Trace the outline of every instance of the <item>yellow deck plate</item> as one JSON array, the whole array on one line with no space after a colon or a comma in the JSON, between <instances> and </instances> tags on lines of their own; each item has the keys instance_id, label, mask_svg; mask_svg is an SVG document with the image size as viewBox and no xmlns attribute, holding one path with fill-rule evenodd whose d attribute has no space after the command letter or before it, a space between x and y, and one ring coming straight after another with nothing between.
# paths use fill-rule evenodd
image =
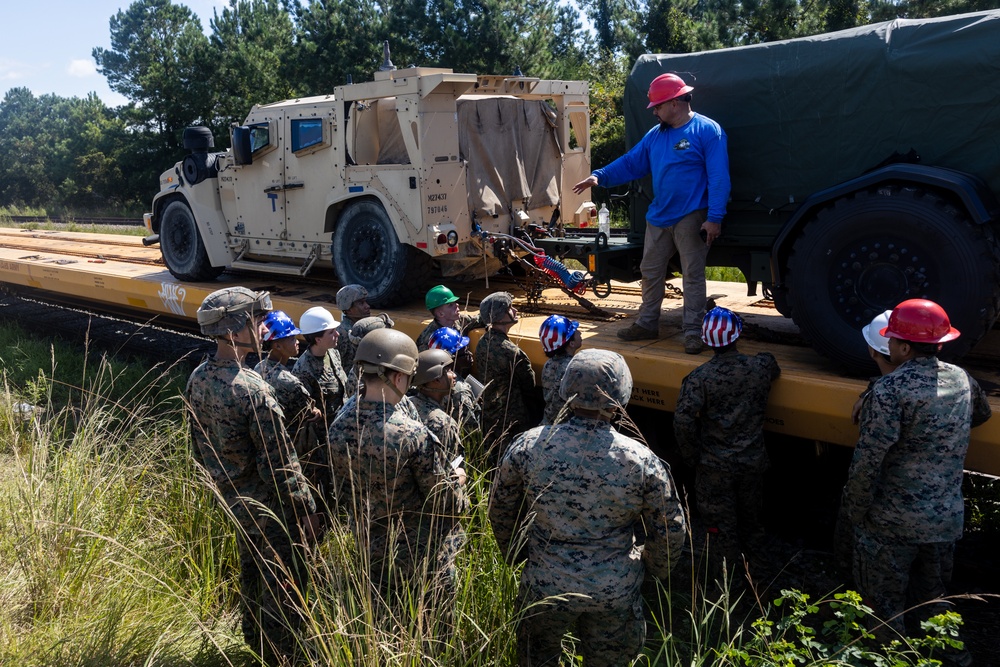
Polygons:
<instances>
[{"instance_id":1,"label":"yellow deck plate","mask_svg":"<svg viewBox=\"0 0 1000 667\"><path fill-rule=\"evenodd\" d=\"M145 248L138 237L0 229L0 282L32 288L118 309L126 308L148 316L165 315L193 320L199 304L208 293L224 286L242 284L254 289L270 289L275 305L296 319L309 307L322 304L338 315L333 301L337 286L323 274L315 281L288 282L278 276L225 275L213 283L180 283L162 266L158 248ZM850 409L867 382L844 376L811 349L744 340L739 347L749 354L767 349L776 355L783 374L772 389L767 416L768 431L842 445L854 445L858 430L850 421ZM665 298L660 340L629 343L616 338L615 332L636 309L640 298L636 285L617 286L613 296L595 303L619 316L617 321L597 321L580 318L585 346L617 350L627 359L635 381L632 403L670 412L674 409L681 381L692 369L709 358L707 352L697 356L684 354L680 327L680 298ZM996 361L1000 356L1000 332L994 331L969 355L972 373L991 389L991 405L997 416L973 432L966 468L1000 476L1000 396L996 390L1000 382ZM794 324L745 294L745 285L734 283L709 283L709 294L715 296L717 303L740 312L747 322L775 330L794 331ZM529 354L538 375L545 360L538 338L539 325L549 313L560 312L576 318L576 308L559 290L546 290L544 313L524 314L510 336ZM400 330L414 337L431 320L426 310L419 304L387 310ZM449 284L471 310L490 290L483 281ZM506 289L519 294L510 282L491 280L491 289Z\"/></svg>"}]
</instances>

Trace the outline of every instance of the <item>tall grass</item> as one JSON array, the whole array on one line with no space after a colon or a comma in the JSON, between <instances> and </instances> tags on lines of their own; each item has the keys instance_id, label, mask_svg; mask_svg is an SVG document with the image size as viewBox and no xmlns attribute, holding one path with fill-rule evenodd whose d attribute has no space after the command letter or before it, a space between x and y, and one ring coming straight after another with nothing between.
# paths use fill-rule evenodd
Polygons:
<instances>
[{"instance_id":1,"label":"tall grass","mask_svg":"<svg viewBox=\"0 0 1000 667\"><path fill-rule=\"evenodd\" d=\"M260 663L254 652L244 645L239 626L238 568L235 530L190 457L188 436L177 391L177 371L167 368L144 371L100 357L77 365L78 385L60 394L56 383L73 384L60 374L62 351L53 347L29 373L4 358L0 392L0 664L37 666L248 665ZM419 588L391 608L380 602L353 532L337 522L309 555L308 586L295 592L302 623L299 638L306 665L512 665L515 661L517 572L505 565L487 520L488 476L472 473L469 486L473 506L466 522L468 541L459 558L457 596L450 614L433 606ZM833 641L821 633L802 635L812 606L848 603L832 598L813 604L789 594L781 610L747 595L740 603L725 586L710 595L695 558L685 558L669 581L647 587L651 621L645 663L659 665L773 664L776 649L805 665L835 664L849 647L867 641L859 631ZM779 619L752 626L748 620L762 615ZM824 642L833 648L824 653L814 647ZM905 655L896 665L917 664ZM856 624L859 599L849 622ZM813 623L822 629L829 615ZM902 657L900 648L886 652Z\"/></svg>"}]
</instances>

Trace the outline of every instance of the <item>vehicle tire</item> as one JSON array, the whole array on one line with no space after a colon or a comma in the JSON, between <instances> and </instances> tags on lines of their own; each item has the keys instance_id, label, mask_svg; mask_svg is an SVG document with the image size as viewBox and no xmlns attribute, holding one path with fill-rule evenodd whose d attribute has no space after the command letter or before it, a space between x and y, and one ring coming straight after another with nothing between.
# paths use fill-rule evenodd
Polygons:
<instances>
[{"instance_id":1,"label":"vehicle tire","mask_svg":"<svg viewBox=\"0 0 1000 667\"><path fill-rule=\"evenodd\" d=\"M942 358L958 359L991 329L1000 307L1000 253L992 226L974 224L961 209L934 193L910 186L888 185L846 196L819 212L804 226L788 260L788 300L793 320L818 352L858 373L873 373L875 368L860 330L877 315L908 298L926 298L941 304L962 336L942 349Z\"/></svg>"},{"instance_id":2,"label":"vehicle tire","mask_svg":"<svg viewBox=\"0 0 1000 667\"><path fill-rule=\"evenodd\" d=\"M169 203L162 212L159 234L161 254L170 273L179 280L199 282L210 281L218 277L226 267L213 267L209 260L194 217L187 203L179 199Z\"/></svg>"},{"instance_id":3,"label":"vehicle tire","mask_svg":"<svg viewBox=\"0 0 1000 667\"><path fill-rule=\"evenodd\" d=\"M387 307L400 304L422 295L430 275L431 259L424 253L400 242L387 213L378 201L364 200L349 204L340 215L332 238L332 255L335 272L341 285L359 284L367 288L369 304L378 307Z\"/></svg>"}]
</instances>

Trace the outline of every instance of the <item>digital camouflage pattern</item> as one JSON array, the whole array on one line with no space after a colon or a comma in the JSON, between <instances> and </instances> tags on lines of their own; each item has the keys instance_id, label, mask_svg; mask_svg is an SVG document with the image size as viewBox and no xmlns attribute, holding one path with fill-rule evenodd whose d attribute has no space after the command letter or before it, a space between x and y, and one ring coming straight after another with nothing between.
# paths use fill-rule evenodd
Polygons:
<instances>
[{"instance_id":1,"label":"digital camouflage pattern","mask_svg":"<svg viewBox=\"0 0 1000 667\"><path fill-rule=\"evenodd\" d=\"M695 491L696 505L708 539L708 561L712 578L721 575L724 560L729 574L742 571L741 553L753 550L763 536L761 513L763 494L762 474L769 464L764 442L763 425L771 385L781 372L773 354L765 352L752 356L741 354L734 347L714 354L712 358L691 372L682 382L674 418L675 437L683 459L695 469Z\"/></svg>"},{"instance_id":2,"label":"digital camouflage pattern","mask_svg":"<svg viewBox=\"0 0 1000 667\"><path fill-rule=\"evenodd\" d=\"M865 525L870 532L906 543L949 542L961 538L964 512L961 488L964 462L972 427L984 422L992 415L986 395L976 382L962 368L939 361L935 356L910 360L876 381L865 410L844 493L846 515L853 525Z\"/></svg>"},{"instance_id":3,"label":"digital camouflage pattern","mask_svg":"<svg viewBox=\"0 0 1000 667\"><path fill-rule=\"evenodd\" d=\"M324 414L326 425L331 422L344 402L347 383L347 378L340 361L340 357L336 350L330 350L322 357L317 357L307 348L299 357L293 368L293 372L309 390L316 404Z\"/></svg>"},{"instance_id":4,"label":"digital camouflage pattern","mask_svg":"<svg viewBox=\"0 0 1000 667\"><path fill-rule=\"evenodd\" d=\"M266 357L254 368L272 388L286 418L286 429L291 438L304 473L314 489L323 487L329 475L325 433L321 426L308 421L315 403L307 388L288 366Z\"/></svg>"},{"instance_id":5,"label":"digital camouflage pattern","mask_svg":"<svg viewBox=\"0 0 1000 667\"><path fill-rule=\"evenodd\" d=\"M506 447L515 436L533 425L533 418L529 403L535 387L535 377L530 361L526 354L511 341L506 333L491 327L481 338L475 349L476 376L485 386L481 396L483 404L481 422L484 445L489 453L488 467L495 466Z\"/></svg>"},{"instance_id":6,"label":"digital camouflage pattern","mask_svg":"<svg viewBox=\"0 0 1000 667\"><path fill-rule=\"evenodd\" d=\"M410 400L417 411L420 420L439 441L443 449L445 459L449 462L459 455L464 455L459 423L445 410L446 406L443 406L431 397L419 392L409 395Z\"/></svg>"},{"instance_id":7,"label":"digital camouflage pattern","mask_svg":"<svg viewBox=\"0 0 1000 667\"><path fill-rule=\"evenodd\" d=\"M434 332L443 327L434 319L421 331L416 340L418 351L424 351L429 349L429 345L430 339ZM477 323L477 318L462 312L453 328L464 334Z\"/></svg>"},{"instance_id":8,"label":"digital camouflage pattern","mask_svg":"<svg viewBox=\"0 0 1000 667\"><path fill-rule=\"evenodd\" d=\"M316 511L315 501L284 427L282 411L270 387L261 376L235 360L218 361L212 358L199 365L190 376L185 393L189 417L194 458L210 475L221 497L238 524L237 535L241 568L242 628L246 642L264 654L293 655L295 647L291 630L300 622L294 601L287 595L289 578L304 587L302 553L288 538L288 534L297 535L295 528L301 518ZM272 513L284 521L271 518Z\"/></svg>"},{"instance_id":9,"label":"digital camouflage pattern","mask_svg":"<svg viewBox=\"0 0 1000 667\"><path fill-rule=\"evenodd\" d=\"M765 351L749 357L732 348L714 356L689 374L682 382L674 417L674 431L682 457L691 465L699 464L707 468L744 472L763 472L769 466L763 436L764 416L772 382L780 375L780 369L773 355Z\"/></svg>"},{"instance_id":10,"label":"digital camouflage pattern","mask_svg":"<svg viewBox=\"0 0 1000 667\"><path fill-rule=\"evenodd\" d=\"M909 360L875 382L861 416L860 432L843 494L843 514L855 532L854 577L862 593L879 615L897 629L903 629L903 611L910 602L923 602L943 592L954 542L962 535L964 505L961 490L964 464L971 428L988 420L992 414L984 391L964 370L930 356Z\"/></svg>"},{"instance_id":11,"label":"digital camouflage pattern","mask_svg":"<svg viewBox=\"0 0 1000 667\"><path fill-rule=\"evenodd\" d=\"M341 368L347 371L353 368L353 363L356 347L350 338L350 333L352 328L356 322L344 313L339 325L336 328L338 332L338 338L336 348L340 358Z\"/></svg>"},{"instance_id":12,"label":"digital camouflage pattern","mask_svg":"<svg viewBox=\"0 0 1000 667\"><path fill-rule=\"evenodd\" d=\"M517 436L502 459L491 494L489 518L501 551L512 565L526 559L520 582L520 599L524 605L552 596L576 592L586 597L570 596L553 611L567 613L578 623L576 636L586 645L596 643L593 637L581 637L581 629L602 630L585 620L597 617L604 628L635 622L644 572L665 579L679 556L685 537L685 517L667 466L644 445L617 432L607 421L572 416L560 425L537 427ZM533 650L533 662L552 656L537 655L544 645L555 646L543 608L523 621L518 633L519 654ZM641 640L607 662L592 662L585 655L584 664L629 664L641 647ZM645 529L645 545L637 547L635 531L641 524Z\"/></svg>"},{"instance_id":13,"label":"digital camouflage pattern","mask_svg":"<svg viewBox=\"0 0 1000 667\"><path fill-rule=\"evenodd\" d=\"M467 435L480 429L481 407L469 383L462 380L456 380L453 386L448 408L449 413L459 425L463 433Z\"/></svg>"},{"instance_id":14,"label":"digital camouflage pattern","mask_svg":"<svg viewBox=\"0 0 1000 667\"><path fill-rule=\"evenodd\" d=\"M556 418L567 402L560 397L560 386L566 369L573 356L564 354L549 358L543 367L541 380L545 405L545 410L542 424L556 424Z\"/></svg>"},{"instance_id":15,"label":"digital camouflage pattern","mask_svg":"<svg viewBox=\"0 0 1000 667\"><path fill-rule=\"evenodd\" d=\"M464 539L464 530L458 520L468 511L468 500L464 488L450 469L439 442L422 423L407 416L407 410L386 403L354 398L348 409L342 410L329 430L332 473L335 487L342 490L337 494L361 545L367 545L372 576L386 591L389 580L408 581L425 559L429 559L442 587L454 587L454 558Z\"/></svg>"},{"instance_id":16,"label":"digital camouflage pattern","mask_svg":"<svg viewBox=\"0 0 1000 667\"><path fill-rule=\"evenodd\" d=\"M560 397L565 401L569 401L572 408L578 408L611 412L628 404L631 396L633 382L630 370L623 357L618 353L609 350L597 349L584 349L575 354L567 365L560 383Z\"/></svg>"}]
</instances>

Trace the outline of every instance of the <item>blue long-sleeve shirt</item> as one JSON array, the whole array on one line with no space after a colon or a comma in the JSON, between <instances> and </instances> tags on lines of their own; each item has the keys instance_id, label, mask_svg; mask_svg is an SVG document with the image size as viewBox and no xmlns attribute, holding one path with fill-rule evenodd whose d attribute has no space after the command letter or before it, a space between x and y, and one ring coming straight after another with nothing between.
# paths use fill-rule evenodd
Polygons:
<instances>
[{"instance_id":1,"label":"blue long-sleeve shirt","mask_svg":"<svg viewBox=\"0 0 1000 667\"><path fill-rule=\"evenodd\" d=\"M705 116L695 113L692 119L680 128L654 126L631 150L605 167L593 172L602 187L613 187L652 174L654 198L646 214L647 222L658 227L670 227L693 211L708 208L708 222L722 223L730 191L729 167L726 134L719 124Z\"/></svg>"}]
</instances>

